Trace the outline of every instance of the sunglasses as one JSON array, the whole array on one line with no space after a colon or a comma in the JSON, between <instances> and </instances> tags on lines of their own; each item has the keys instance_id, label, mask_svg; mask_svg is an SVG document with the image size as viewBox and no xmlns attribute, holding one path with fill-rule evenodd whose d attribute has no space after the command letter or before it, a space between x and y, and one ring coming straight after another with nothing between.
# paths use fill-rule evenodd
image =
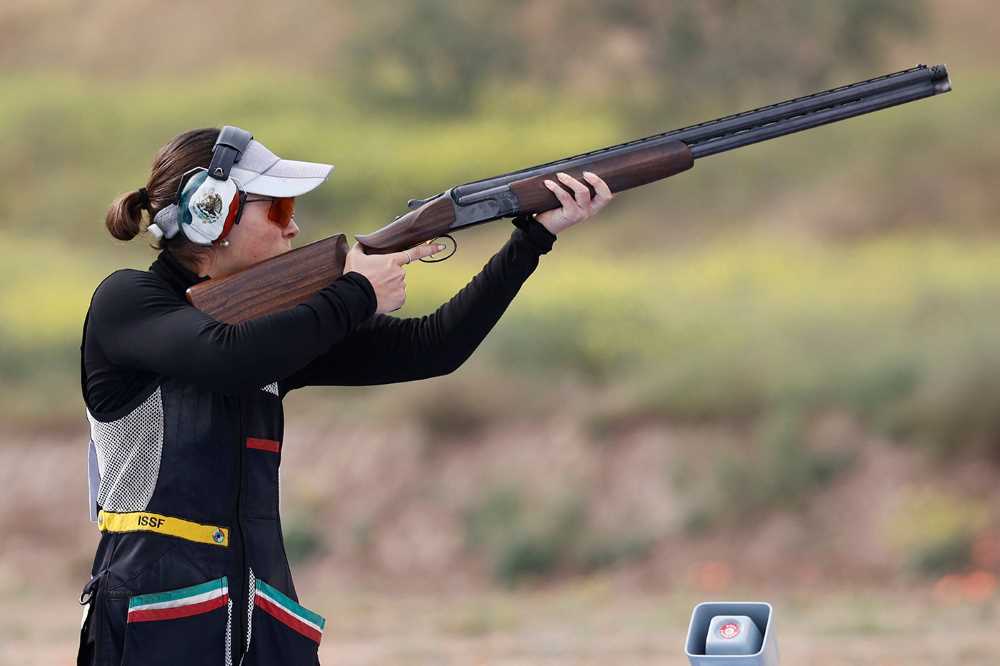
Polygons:
<instances>
[{"instance_id":1,"label":"sunglasses","mask_svg":"<svg viewBox=\"0 0 1000 666\"><path fill-rule=\"evenodd\" d=\"M243 203L249 203L265 201L270 202L270 206L268 212L268 219L276 224L283 229L287 227L294 218L294 209L295 201L294 197L286 197L248 196Z\"/></svg>"}]
</instances>

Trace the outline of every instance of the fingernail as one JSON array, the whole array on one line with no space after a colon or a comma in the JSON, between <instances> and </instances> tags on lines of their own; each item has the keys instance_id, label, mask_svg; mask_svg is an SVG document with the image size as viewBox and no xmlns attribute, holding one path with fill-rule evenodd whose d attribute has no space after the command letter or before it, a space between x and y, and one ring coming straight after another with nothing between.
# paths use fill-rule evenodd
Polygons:
<instances>
[{"instance_id":1,"label":"fingernail","mask_svg":"<svg viewBox=\"0 0 1000 666\"><path fill-rule=\"evenodd\" d=\"M558 174L557 175L561 177L569 177L567 176L569 175L564 172L558 172Z\"/></svg>"},{"instance_id":2,"label":"fingernail","mask_svg":"<svg viewBox=\"0 0 1000 666\"><path fill-rule=\"evenodd\" d=\"M597 177L595 176L597 175L592 172L588 171L584 171L583 174L584 176Z\"/></svg>"},{"instance_id":3,"label":"fingernail","mask_svg":"<svg viewBox=\"0 0 1000 666\"><path fill-rule=\"evenodd\" d=\"M547 186L551 187L555 187L556 186L554 182L555 181L548 180L544 180L544 182Z\"/></svg>"},{"instance_id":4,"label":"fingernail","mask_svg":"<svg viewBox=\"0 0 1000 666\"><path fill-rule=\"evenodd\" d=\"M440 251L446 248L444 247L446 246L441 245L435 245L436 251Z\"/></svg>"}]
</instances>

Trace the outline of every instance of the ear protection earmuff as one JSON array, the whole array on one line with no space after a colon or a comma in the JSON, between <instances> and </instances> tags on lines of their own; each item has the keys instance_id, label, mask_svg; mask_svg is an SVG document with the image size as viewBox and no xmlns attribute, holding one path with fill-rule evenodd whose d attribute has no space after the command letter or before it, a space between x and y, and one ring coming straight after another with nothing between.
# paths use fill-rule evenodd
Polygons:
<instances>
[{"instance_id":1,"label":"ear protection earmuff","mask_svg":"<svg viewBox=\"0 0 1000 666\"><path fill-rule=\"evenodd\" d=\"M233 165L237 163L249 145L253 137L249 132L234 126L224 126L213 148L212 160L208 169L199 167L184 174L179 185L176 202L178 226L192 242L202 245L209 245L224 238L240 219L247 195L235 178L230 176Z\"/></svg>"}]
</instances>

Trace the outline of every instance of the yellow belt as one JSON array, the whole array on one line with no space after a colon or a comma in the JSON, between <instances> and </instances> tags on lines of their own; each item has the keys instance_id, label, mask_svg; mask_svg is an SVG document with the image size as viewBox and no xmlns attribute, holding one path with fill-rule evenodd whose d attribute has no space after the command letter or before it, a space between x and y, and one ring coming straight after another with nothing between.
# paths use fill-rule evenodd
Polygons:
<instances>
[{"instance_id":1,"label":"yellow belt","mask_svg":"<svg viewBox=\"0 0 1000 666\"><path fill-rule=\"evenodd\" d=\"M229 528L201 524L175 517L147 512L114 513L101 510L98 514L98 527L103 532L118 532L149 531L173 536L196 542L227 547L229 542Z\"/></svg>"}]
</instances>

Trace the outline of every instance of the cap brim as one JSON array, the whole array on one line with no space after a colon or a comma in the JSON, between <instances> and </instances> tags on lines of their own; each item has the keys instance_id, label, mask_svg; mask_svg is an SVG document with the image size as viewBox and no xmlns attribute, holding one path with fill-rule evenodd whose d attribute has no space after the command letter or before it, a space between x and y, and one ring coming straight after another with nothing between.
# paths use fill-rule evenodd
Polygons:
<instances>
[{"instance_id":1,"label":"cap brim","mask_svg":"<svg viewBox=\"0 0 1000 666\"><path fill-rule=\"evenodd\" d=\"M252 141L239 161L232 168L231 175L247 193L278 197L294 197L307 193L322 184L333 170L333 165L280 159L257 141Z\"/></svg>"}]
</instances>

